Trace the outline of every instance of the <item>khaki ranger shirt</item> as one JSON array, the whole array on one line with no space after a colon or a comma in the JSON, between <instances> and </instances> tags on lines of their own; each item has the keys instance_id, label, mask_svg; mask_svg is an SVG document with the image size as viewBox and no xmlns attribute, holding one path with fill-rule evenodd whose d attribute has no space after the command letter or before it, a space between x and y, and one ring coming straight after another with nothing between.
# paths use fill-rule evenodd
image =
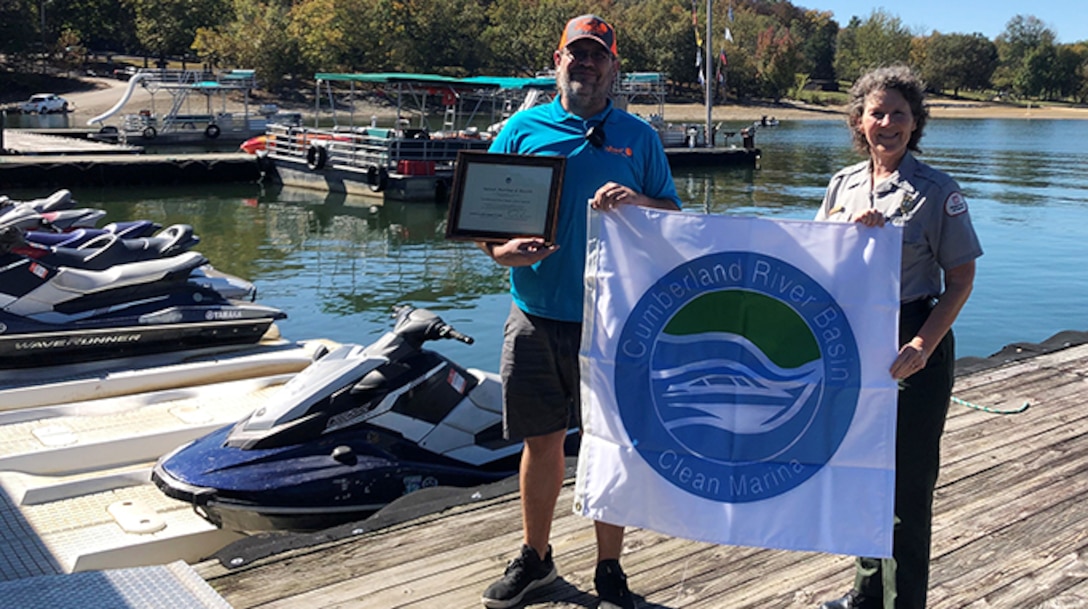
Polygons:
<instances>
[{"instance_id":1,"label":"khaki ranger shirt","mask_svg":"<svg viewBox=\"0 0 1088 609\"><path fill-rule=\"evenodd\" d=\"M971 222L967 204L957 183L949 176L918 161L909 152L903 158L896 173L870 190L871 171L869 160L843 169L832 177L815 220L847 222L857 214L870 208L882 211L887 221L903 228L903 240L900 300L905 303L942 294L942 271L967 263L981 256L983 252Z\"/></svg>"}]
</instances>

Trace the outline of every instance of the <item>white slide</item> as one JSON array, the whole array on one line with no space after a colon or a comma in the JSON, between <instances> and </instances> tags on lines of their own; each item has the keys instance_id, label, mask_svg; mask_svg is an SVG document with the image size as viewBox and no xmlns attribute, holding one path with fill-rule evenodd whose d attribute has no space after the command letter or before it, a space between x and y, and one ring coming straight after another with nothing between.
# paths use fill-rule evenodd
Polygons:
<instances>
[{"instance_id":1,"label":"white slide","mask_svg":"<svg viewBox=\"0 0 1088 609\"><path fill-rule=\"evenodd\" d=\"M114 115L127 103L139 82L151 76L150 73L141 72L133 75L128 82L128 85L121 99L111 108L105 112L88 120L86 125L92 126L96 123L100 123L104 120Z\"/></svg>"}]
</instances>

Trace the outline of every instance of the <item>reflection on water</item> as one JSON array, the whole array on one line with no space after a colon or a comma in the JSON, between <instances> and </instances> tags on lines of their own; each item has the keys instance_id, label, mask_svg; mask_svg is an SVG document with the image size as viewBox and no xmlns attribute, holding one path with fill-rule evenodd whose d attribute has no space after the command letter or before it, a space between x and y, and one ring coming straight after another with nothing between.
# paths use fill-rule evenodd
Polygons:
<instances>
[{"instance_id":1,"label":"reflection on water","mask_svg":"<svg viewBox=\"0 0 1088 609\"><path fill-rule=\"evenodd\" d=\"M369 342L389 328L390 306L404 301L431 308L478 341L474 346L442 343L434 346L468 366L497 370L502 325L509 307L506 273L471 244L444 239L446 207L427 203L373 205L372 199L246 184L189 187L81 189L74 193L80 204L107 209L107 221L144 218L164 224L190 223L202 239L197 248L219 268L255 281L260 302L284 309L290 317L279 325L286 336L296 339L322 337L351 342ZM986 254L979 262L975 291L956 325L959 355L986 355L1017 341L1040 341L1063 329L1085 329L1084 302L1088 301L1088 277L1078 268L1085 254L1084 228L1088 221L1088 121L935 121L926 128L922 159L951 173L962 184ZM831 174L861 158L852 151L841 120L794 122L758 131L763 153L760 169L690 169L675 172L677 189L688 213L747 214L800 219L812 218ZM5 192L18 199L46 196L46 191Z\"/></svg>"},{"instance_id":2,"label":"reflection on water","mask_svg":"<svg viewBox=\"0 0 1088 609\"><path fill-rule=\"evenodd\" d=\"M480 300L492 296L502 301L508 288L506 273L470 244L445 240L446 207L428 203L404 203L389 201L377 206L371 199L297 189L245 184L159 189L146 188L83 190L76 194L80 204L107 209L107 219L147 218L163 225L190 223L201 240L197 247L218 269L251 279L258 285L258 301L287 311L288 319L279 324L284 335L294 339L324 337L346 342L369 342L389 328L391 306L406 302L433 309L466 333L495 334L494 320L500 316L492 311L474 312ZM497 351L486 347L471 349L466 365L494 368ZM508 303L498 302L503 319ZM459 348L444 344L446 352Z\"/></svg>"},{"instance_id":3,"label":"reflection on water","mask_svg":"<svg viewBox=\"0 0 1088 609\"><path fill-rule=\"evenodd\" d=\"M7 128L42 129L61 129L80 126L71 120L71 114L54 113L41 115L37 114L23 114L17 111L4 111L3 116L3 126Z\"/></svg>"}]
</instances>

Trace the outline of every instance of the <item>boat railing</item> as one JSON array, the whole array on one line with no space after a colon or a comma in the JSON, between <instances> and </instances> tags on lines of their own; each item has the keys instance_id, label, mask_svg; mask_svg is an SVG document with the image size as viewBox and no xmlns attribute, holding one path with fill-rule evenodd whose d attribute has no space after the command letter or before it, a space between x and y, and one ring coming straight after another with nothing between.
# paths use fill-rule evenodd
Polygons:
<instances>
[{"instance_id":1,"label":"boat railing","mask_svg":"<svg viewBox=\"0 0 1088 609\"><path fill-rule=\"evenodd\" d=\"M346 169L367 170L371 167L382 168L390 173L401 172L406 161L414 167L425 167L424 171L451 171L459 150L485 149L490 142L476 134L456 133L445 134L441 133L431 134L421 129L392 129L369 127L322 129L270 124L267 131L267 151L274 158L304 160L313 165L318 157L324 158L322 164Z\"/></svg>"},{"instance_id":2,"label":"boat railing","mask_svg":"<svg viewBox=\"0 0 1088 609\"><path fill-rule=\"evenodd\" d=\"M138 70L137 73L145 75L143 82L147 84L194 86L202 84L215 83L223 87L236 88L254 88L256 84L255 72L251 70L229 70L217 72L213 72L201 69L196 70L188 69L165 69L152 68Z\"/></svg>"}]
</instances>

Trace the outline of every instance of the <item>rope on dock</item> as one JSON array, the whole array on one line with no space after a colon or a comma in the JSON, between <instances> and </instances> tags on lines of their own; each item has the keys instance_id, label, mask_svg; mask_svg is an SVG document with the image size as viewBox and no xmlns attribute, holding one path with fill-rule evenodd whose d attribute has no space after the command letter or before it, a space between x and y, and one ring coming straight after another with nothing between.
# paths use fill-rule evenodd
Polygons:
<instances>
[{"instance_id":1,"label":"rope on dock","mask_svg":"<svg viewBox=\"0 0 1088 609\"><path fill-rule=\"evenodd\" d=\"M1027 410L1030 406L1030 402L1026 401L1020 406L1016 408L1004 410L978 405L968 401L952 396L951 401L958 404L974 409L989 413L1004 415L1021 413Z\"/></svg>"}]
</instances>

